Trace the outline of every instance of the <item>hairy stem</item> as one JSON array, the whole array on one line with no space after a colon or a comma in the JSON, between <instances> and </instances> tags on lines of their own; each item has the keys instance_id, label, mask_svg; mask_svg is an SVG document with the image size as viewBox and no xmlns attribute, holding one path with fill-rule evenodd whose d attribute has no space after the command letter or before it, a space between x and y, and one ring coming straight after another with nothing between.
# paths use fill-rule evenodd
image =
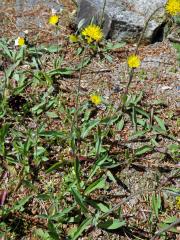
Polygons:
<instances>
[{"instance_id":1,"label":"hairy stem","mask_svg":"<svg viewBox=\"0 0 180 240\"><path fill-rule=\"evenodd\" d=\"M138 52L139 47L144 35L150 21L156 12L158 12L162 7L162 6L158 8L154 11L153 12L149 17L146 22L142 32L138 40L136 48L134 53L135 55L139 53ZM129 74L129 79L125 92L125 94L128 94L129 87L133 79L134 73L134 69L131 69L130 73Z\"/></svg>"},{"instance_id":2,"label":"hairy stem","mask_svg":"<svg viewBox=\"0 0 180 240\"><path fill-rule=\"evenodd\" d=\"M76 94L75 110L73 119L71 127L71 131L73 143L72 152L73 150L74 162L74 168L78 185L79 189L80 188L80 184L79 167L80 166L79 163L80 145L79 133L78 129L79 129L78 119L79 111L80 100L79 99L81 84L82 73L83 67L84 62L87 49L88 45L87 45L84 50L81 62L81 65L79 75L78 84ZM74 131L78 134L76 135L75 133L75 144L74 141L74 137L73 135Z\"/></svg>"},{"instance_id":3,"label":"hairy stem","mask_svg":"<svg viewBox=\"0 0 180 240\"><path fill-rule=\"evenodd\" d=\"M104 2L101 16L100 21L100 25L101 29L103 26L104 18L104 14L106 5L106 1L108 0L104 0Z\"/></svg>"}]
</instances>

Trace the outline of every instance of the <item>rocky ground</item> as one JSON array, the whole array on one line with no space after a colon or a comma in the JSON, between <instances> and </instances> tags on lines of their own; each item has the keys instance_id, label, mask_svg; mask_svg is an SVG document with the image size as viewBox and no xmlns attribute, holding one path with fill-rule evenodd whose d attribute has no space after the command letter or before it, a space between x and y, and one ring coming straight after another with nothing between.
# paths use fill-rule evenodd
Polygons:
<instances>
[{"instance_id":1,"label":"rocky ground","mask_svg":"<svg viewBox=\"0 0 180 240\"><path fill-rule=\"evenodd\" d=\"M138 93L141 89L144 93L144 106L149 106L164 119L168 128L177 138L180 142L179 130L180 126L179 120L180 106L180 67L178 62L176 51L169 40L166 39L162 42L158 42L148 45L140 46L139 53L142 63L141 68L136 70L134 79L130 89L130 93ZM48 7L40 8L35 8L29 11L23 13L17 11L17 7L10 1L0 7L0 37L16 38L21 31L28 30L28 38L30 42L47 43L57 42L65 46L65 65L72 66L80 60L75 53L75 48L67 43L67 36L74 31L74 24L73 24L76 8L72 1L68 0L63 0L60 2L64 5L64 9L61 15L60 22L61 28L59 32L55 33L47 23L47 19L51 12ZM110 193L101 191L102 198L106 198L111 195L111 203L115 204L121 201L123 195L127 196L135 194L140 190L156 187L167 186L179 187L180 182L178 178L173 178L173 174L177 172L179 165L171 159L166 158L161 155L167 144L174 143L173 139L163 138L160 141L159 151L136 160L131 166L127 165L118 170L121 181L121 183L112 185ZM110 62L106 60L101 60L99 56L96 56L91 63L83 71L82 75L81 96L85 97L94 91L98 91L106 101L110 101L118 106L121 94L125 88L128 80L128 71L126 62L127 56L134 52L136 44L126 44L123 48L116 49L109 54L111 57ZM146 193L142 196L137 195L124 203L123 214L126 219L131 219L131 223L135 225L139 222L139 229L134 229L134 233L146 228L147 214L149 208L145 203L145 199ZM101 230L97 229L89 233L89 239L87 235L79 239L85 240L88 239L104 240L113 239L134 239L130 233L124 232L123 238L120 233L108 233ZM74 74L73 76L65 78L59 82L60 87L68 96L77 87L78 75ZM122 140L127 139L131 129L126 128L123 133ZM172 210L171 216L175 216L180 217L179 212L169 207L169 212ZM133 142L126 145L132 148L137 147L139 143ZM20 239L34 239L28 236ZM141 237L146 235L146 231L143 231ZM178 239L177 235L173 235L173 239ZM37 26L38 19L42 22ZM57 179L56 175L51 178Z\"/></svg>"}]
</instances>

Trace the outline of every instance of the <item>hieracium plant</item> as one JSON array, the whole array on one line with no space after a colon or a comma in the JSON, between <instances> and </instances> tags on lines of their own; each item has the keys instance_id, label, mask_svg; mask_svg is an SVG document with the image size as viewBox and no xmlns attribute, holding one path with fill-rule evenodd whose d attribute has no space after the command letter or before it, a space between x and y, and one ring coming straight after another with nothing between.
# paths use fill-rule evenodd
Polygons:
<instances>
[{"instance_id":1,"label":"hieracium plant","mask_svg":"<svg viewBox=\"0 0 180 240\"><path fill-rule=\"evenodd\" d=\"M137 55L139 46L145 32L149 22L154 15L158 10L162 8L163 7L160 7L154 11L147 20L147 21L141 34L135 50L135 53L128 57L127 62L129 69L130 67L129 80L125 92L128 93L128 90L133 78L134 73L134 69L140 67L141 62L139 56ZM180 0L168 0L165 5L165 10L170 16L176 16L180 14Z\"/></svg>"},{"instance_id":2,"label":"hieracium plant","mask_svg":"<svg viewBox=\"0 0 180 240\"><path fill-rule=\"evenodd\" d=\"M84 28L80 33L80 38L77 34L69 36L69 40L75 44L78 40L83 41L84 49L83 55L81 60L79 76L77 89L76 94L76 110L74 113L74 118L72 124L71 132L72 136L72 142L71 144L74 156L75 156L74 167L77 179L77 182L80 183L79 171L80 171L79 167L80 167L79 161L79 157L78 155L80 151L79 146L80 139L78 135L78 132L80 132L79 123L79 115L80 101L79 96L80 92L81 84L82 71L86 56L88 48L93 46L94 45L99 43L103 38L103 33L101 28L97 25L93 24L90 24ZM98 94L94 94L90 96L91 102L95 105L99 105L101 102L101 98ZM75 138L73 137L76 136Z\"/></svg>"}]
</instances>

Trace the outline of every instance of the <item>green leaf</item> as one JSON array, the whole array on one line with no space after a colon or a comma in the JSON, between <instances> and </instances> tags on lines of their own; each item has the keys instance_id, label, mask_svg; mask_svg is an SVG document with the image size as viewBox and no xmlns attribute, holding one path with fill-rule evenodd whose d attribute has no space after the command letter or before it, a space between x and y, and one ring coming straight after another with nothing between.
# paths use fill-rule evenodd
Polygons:
<instances>
[{"instance_id":1,"label":"green leaf","mask_svg":"<svg viewBox=\"0 0 180 240\"><path fill-rule=\"evenodd\" d=\"M38 194L36 197L36 198L41 200L46 201L51 199L51 195L49 194Z\"/></svg>"},{"instance_id":2,"label":"green leaf","mask_svg":"<svg viewBox=\"0 0 180 240\"><path fill-rule=\"evenodd\" d=\"M180 44L178 43L174 43L173 46L177 51L177 58L180 64Z\"/></svg>"},{"instance_id":3,"label":"green leaf","mask_svg":"<svg viewBox=\"0 0 180 240\"><path fill-rule=\"evenodd\" d=\"M168 146L168 150L169 150L171 154L175 156L175 155L179 155L180 153L180 145L176 144L171 144L169 145Z\"/></svg>"},{"instance_id":4,"label":"green leaf","mask_svg":"<svg viewBox=\"0 0 180 240\"><path fill-rule=\"evenodd\" d=\"M52 77L47 74L48 73L42 72L42 75L44 79L49 86L51 86L53 82L53 79L51 78Z\"/></svg>"},{"instance_id":5,"label":"green leaf","mask_svg":"<svg viewBox=\"0 0 180 240\"><path fill-rule=\"evenodd\" d=\"M99 210L104 213L108 212L110 210L108 205L105 203L100 202L93 200L89 200L88 198L87 203L89 204L95 208L95 209Z\"/></svg>"},{"instance_id":6,"label":"green leaf","mask_svg":"<svg viewBox=\"0 0 180 240\"><path fill-rule=\"evenodd\" d=\"M83 125L81 135L82 138L84 138L88 135L92 128L93 128L99 124L100 122L100 120L98 119L93 119L95 120L91 120L84 124Z\"/></svg>"},{"instance_id":7,"label":"green leaf","mask_svg":"<svg viewBox=\"0 0 180 240\"><path fill-rule=\"evenodd\" d=\"M23 47L22 46L15 56L15 61L22 60L24 56L24 54L25 48Z\"/></svg>"},{"instance_id":8,"label":"green leaf","mask_svg":"<svg viewBox=\"0 0 180 240\"><path fill-rule=\"evenodd\" d=\"M86 189L84 193L87 195L93 191L97 190L95 189L100 189L105 187L105 179L103 178L101 178L97 180L90 184Z\"/></svg>"},{"instance_id":9,"label":"green leaf","mask_svg":"<svg viewBox=\"0 0 180 240\"><path fill-rule=\"evenodd\" d=\"M145 136L145 135L147 131L136 131L136 132L132 134L129 138L129 140L136 139L140 137Z\"/></svg>"},{"instance_id":10,"label":"green leaf","mask_svg":"<svg viewBox=\"0 0 180 240\"><path fill-rule=\"evenodd\" d=\"M108 170L107 173L108 178L115 183L117 183L117 182L111 171Z\"/></svg>"},{"instance_id":11,"label":"green leaf","mask_svg":"<svg viewBox=\"0 0 180 240\"><path fill-rule=\"evenodd\" d=\"M79 191L76 189L72 187L71 190L72 193L76 201L79 205L84 213L87 213L88 211L88 210L82 197Z\"/></svg>"},{"instance_id":12,"label":"green leaf","mask_svg":"<svg viewBox=\"0 0 180 240\"><path fill-rule=\"evenodd\" d=\"M152 128L154 132L160 134L164 134L164 130L162 130L159 126L155 125L152 127Z\"/></svg>"},{"instance_id":13,"label":"green leaf","mask_svg":"<svg viewBox=\"0 0 180 240\"><path fill-rule=\"evenodd\" d=\"M116 229L121 228L121 227L126 225L126 222L125 221L121 221L117 219L113 219L115 220L108 220L102 223L99 223L98 226L99 227L103 229L111 230L115 230Z\"/></svg>"},{"instance_id":14,"label":"green leaf","mask_svg":"<svg viewBox=\"0 0 180 240\"><path fill-rule=\"evenodd\" d=\"M179 151L180 149L180 145L176 144L170 144L169 146L168 144L168 149L173 152Z\"/></svg>"},{"instance_id":15,"label":"green leaf","mask_svg":"<svg viewBox=\"0 0 180 240\"><path fill-rule=\"evenodd\" d=\"M59 240L59 235L57 231L55 226L52 221L48 221L48 227L49 235L55 240Z\"/></svg>"},{"instance_id":16,"label":"green leaf","mask_svg":"<svg viewBox=\"0 0 180 240\"><path fill-rule=\"evenodd\" d=\"M108 54L104 54L105 59L109 62L112 63L113 61L113 60L112 56Z\"/></svg>"},{"instance_id":17,"label":"green leaf","mask_svg":"<svg viewBox=\"0 0 180 240\"><path fill-rule=\"evenodd\" d=\"M17 87L13 89L13 95L20 95L18 94L23 93L24 89L28 86L28 83L26 83L22 84L22 85Z\"/></svg>"},{"instance_id":18,"label":"green leaf","mask_svg":"<svg viewBox=\"0 0 180 240\"><path fill-rule=\"evenodd\" d=\"M50 53L55 53L60 51L61 49L62 48L58 45L51 45L43 49L46 51Z\"/></svg>"},{"instance_id":19,"label":"green leaf","mask_svg":"<svg viewBox=\"0 0 180 240\"><path fill-rule=\"evenodd\" d=\"M9 57L9 59L13 60L12 51L10 51L8 47L5 43L6 42L1 41L0 44L0 50L2 50L2 54Z\"/></svg>"},{"instance_id":20,"label":"green leaf","mask_svg":"<svg viewBox=\"0 0 180 240\"><path fill-rule=\"evenodd\" d=\"M83 62L83 63L78 64L75 68L77 70L79 70L84 67L88 65L91 61L91 59L90 58L86 58Z\"/></svg>"},{"instance_id":21,"label":"green leaf","mask_svg":"<svg viewBox=\"0 0 180 240\"><path fill-rule=\"evenodd\" d=\"M2 142L4 142L5 138L7 135L9 131L10 124L6 123L5 124L1 126L0 131L0 141L2 145Z\"/></svg>"},{"instance_id":22,"label":"green leaf","mask_svg":"<svg viewBox=\"0 0 180 240\"><path fill-rule=\"evenodd\" d=\"M163 229L167 227L174 222L178 220L179 219L175 216L171 216L167 217L164 221L163 219L163 222L158 224L158 227L160 228L159 232L162 228ZM179 233L178 229L175 227L172 228L168 230L168 231L176 233Z\"/></svg>"},{"instance_id":23,"label":"green leaf","mask_svg":"<svg viewBox=\"0 0 180 240\"><path fill-rule=\"evenodd\" d=\"M80 46L77 50L76 54L79 55L83 52L84 49L81 47Z\"/></svg>"},{"instance_id":24,"label":"green leaf","mask_svg":"<svg viewBox=\"0 0 180 240\"><path fill-rule=\"evenodd\" d=\"M146 112L141 108L136 106L135 108L136 112L142 115L143 116L144 116L149 119L149 114Z\"/></svg>"},{"instance_id":25,"label":"green leaf","mask_svg":"<svg viewBox=\"0 0 180 240\"><path fill-rule=\"evenodd\" d=\"M45 148L41 146L37 146L36 152L33 154L36 155L37 157L43 155L46 151L46 149Z\"/></svg>"},{"instance_id":26,"label":"green leaf","mask_svg":"<svg viewBox=\"0 0 180 240\"><path fill-rule=\"evenodd\" d=\"M113 116L109 117L107 117L103 119L102 119L100 123L102 124L109 125L109 126L114 124L119 118L119 115L115 116L111 117Z\"/></svg>"},{"instance_id":27,"label":"green leaf","mask_svg":"<svg viewBox=\"0 0 180 240\"><path fill-rule=\"evenodd\" d=\"M152 208L154 212L156 217L158 218L159 214L159 211L161 207L161 198L159 194L153 194L152 197Z\"/></svg>"},{"instance_id":28,"label":"green leaf","mask_svg":"<svg viewBox=\"0 0 180 240\"><path fill-rule=\"evenodd\" d=\"M146 145L144 146L139 148L135 150L135 155L138 156L148 152L151 152L153 148L150 146Z\"/></svg>"},{"instance_id":29,"label":"green leaf","mask_svg":"<svg viewBox=\"0 0 180 240\"><path fill-rule=\"evenodd\" d=\"M84 220L78 228L77 230L72 238L72 240L74 240L78 239L81 234L82 234L84 230L86 230L87 227L91 225L92 221L92 218L88 218Z\"/></svg>"},{"instance_id":30,"label":"green leaf","mask_svg":"<svg viewBox=\"0 0 180 240\"><path fill-rule=\"evenodd\" d=\"M59 68L61 69L56 69L48 71L47 73L49 76L64 75L68 75L66 76L71 75L72 75L74 71L73 69L69 68Z\"/></svg>"},{"instance_id":31,"label":"green leaf","mask_svg":"<svg viewBox=\"0 0 180 240\"><path fill-rule=\"evenodd\" d=\"M61 165L62 167L62 162L58 162L54 164L53 165L45 171L47 172L45 173L49 173L55 170L57 170Z\"/></svg>"},{"instance_id":32,"label":"green leaf","mask_svg":"<svg viewBox=\"0 0 180 240\"><path fill-rule=\"evenodd\" d=\"M177 217L175 216L170 216L168 217L164 220L163 221L164 223L169 224L170 224L176 221L177 219Z\"/></svg>"},{"instance_id":33,"label":"green leaf","mask_svg":"<svg viewBox=\"0 0 180 240\"><path fill-rule=\"evenodd\" d=\"M143 91L142 90L138 96L136 96L136 98L135 103L138 104L142 99L143 95Z\"/></svg>"},{"instance_id":34,"label":"green leaf","mask_svg":"<svg viewBox=\"0 0 180 240\"><path fill-rule=\"evenodd\" d=\"M123 47L127 44L124 42L116 43L114 44L110 42L109 44L108 42L105 48L105 50L109 50L107 51L111 50L115 50Z\"/></svg>"},{"instance_id":35,"label":"green leaf","mask_svg":"<svg viewBox=\"0 0 180 240\"><path fill-rule=\"evenodd\" d=\"M32 110L31 108L32 112L38 114L36 113L41 113L39 112L37 111L41 110L41 112L43 111L42 107L43 109L46 104L46 100L42 100L42 102L38 104L33 107L32 106Z\"/></svg>"},{"instance_id":36,"label":"green leaf","mask_svg":"<svg viewBox=\"0 0 180 240\"><path fill-rule=\"evenodd\" d=\"M108 155L102 155L95 163L92 168L90 174L89 179L91 179L94 175L104 162L108 159Z\"/></svg>"},{"instance_id":37,"label":"green leaf","mask_svg":"<svg viewBox=\"0 0 180 240\"><path fill-rule=\"evenodd\" d=\"M124 127L124 122L125 124L124 118L121 118L121 119L116 125L118 131L121 131Z\"/></svg>"},{"instance_id":38,"label":"green leaf","mask_svg":"<svg viewBox=\"0 0 180 240\"><path fill-rule=\"evenodd\" d=\"M46 115L50 118L54 119L59 117L57 113L55 112L48 112L50 111L46 112Z\"/></svg>"},{"instance_id":39,"label":"green leaf","mask_svg":"<svg viewBox=\"0 0 180 240\"><path fill-rule=\"evenodd\" d=\"M140 118L137 118L137 124L141 125L143 128L147 125L147 120L143 118L144 119Z\"/></svg>"},{"instance_id":40,"label":"green leaf","mask_svg":"<svg viewBox=\"0 0 180 240\"><path fill-rule=\"evenodd\" d=\"M86 19L84 18L80 20L77 27L78 30L81 31L81 29L85 23L86 21Z\"/></svg>"},{"instance_id":41,"label":"green leaf","mask_svg":"<svg viewBox=\"0 0 180 240\"><path fill-rule=\"evenodd\" d=\"M174 19L177 25L180 25L180 16L176 15L175 17L174 15ZM180 49L180 45L179 43L179 47ZM177 42L176 44L178 44Z\"/></svg>"},{"instance_id":42,"label":"green leaf","mask_svg":"<svg viewBox=\"0 0 180 240\"><path fill-rule=\"evenodd\" d=\"M160 223L158 225L159 229L160 227L159 231L161 231L163 229L167 228L169 225L170 224ZM177 228L174 227L170 229L169 228L168 232L171 232L179 234L179 232Z\"/></svg>"},{"instance_id":43,"label":"green leaf","mask_svg":"<svg viewBox=\"0 0 180 240\"><path fill-rule=\"evenodd\" d=\"M154 116L154 117L157 122L159 126L162 130L163 131L167 131L165 126L164 121L157 116Z\"/></svg>"},{"instance_id":44,"label":"green leaf","mask_svg":"<svg viewBox=\"0 0 180 240\"><path fill-rule=\"evenodd\" d=\"M73 206L72 206L68 208L66 208L60 212L55 214L51 216L49 216L49 219L53 221L57 221L60 222L61 221L62 222L65 217L74 209L74 203Z\"/></svg>"},{"instance_id":45,"label":"green leaf","mask_svg":"<svg viewBox=\"0 0 180 240\"><path fill-rule=\"evenodd\" d=\"M137 119L136 110L134 106L132 108L132 114L131 112L132 117L132 121L135 128L136 130L137 126Z\"/></svg>"},{"instance_id":46,"label":"green leaf","mask_svg":"<svg viewBox=\"0 0 180 240\"><path fill-rule=\"evenodd\" d=\"M12 65L7 69L5 70L5 74L4 78L6 79L10 78L13 73L18 65L19 65L20 61L17 61L16 63Z\"/></svg>"},{"instance_id":47,"label":"green leaf","mask_svg":"<svg viewBox=\"0 0 180 240\"><path fill-rule=\"evenodd\" d=\"M24 205L33 197L31 196L27 196L18 201L14 204L11 210L14 211L23 211L24 209Z\"/></svg>"},{"instance_id":48,"label":"green leaf","mask_svg":"<svg viewBox=\"0 0 180 240\"><path fill-rule=\"evenodd\" d=\"M97 130L97 132L95 136L95 142L96 142L95 146L96 156L100 156L99 155L101 151L102 143L102 134L101 129L98 125Z\"/></svg>"},{"instance_id":49,"label":"green leaf","mask_svg":"<svg viewBox=\"0 0 180 240\"><path fill-rule=\"evenodd\" d=\"M41 239L39 240L51 240L53 239L49 236L48 232L41 229L36 229L35 231L35 235L39 238Z\"/></svg>"},{"instance_id":50,"label":"green leaf","mask_svg":"<svg viewBox=\"0 0 180 240\"><path fill-rule=\"evenodd\" d=\"M41 131L39 134L39 136L43 137L54 138L65 138L66 136L65 132L61 131Z\"/></svg>"},{"instance_id":51,"label":"green leaf","mask_svg":"<svg viewBox=\"0 0 180 240\"><path fill-rule=\"evenodd\" d=\"M81 181L80 176L80 172L81 174L80 169L80 163L79 158L76 157L74 160L74 168L76 179L78 184L80 184Z\"/></svg>"}]
</instances>

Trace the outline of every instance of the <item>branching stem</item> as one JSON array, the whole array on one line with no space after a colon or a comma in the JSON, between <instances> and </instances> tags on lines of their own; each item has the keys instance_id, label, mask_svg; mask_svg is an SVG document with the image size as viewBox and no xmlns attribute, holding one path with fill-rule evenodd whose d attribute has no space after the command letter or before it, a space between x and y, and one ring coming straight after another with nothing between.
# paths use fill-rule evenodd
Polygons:
<instances>
[{"instance_id":1,"label":"branching stem","mask_svg":"<svg viewBox=\"0 0 180 240\"><path fill-rule=\"evenodd\" d=\"M144 35L150 21L156 12L157 12L163 7L161 6L154 11L153 12L149 17L146 22L142 32L138 40L136 48L134 54L137 55L138 53L138 51L139 47ZM129 79L125 92L125 94L128 94L129 87L133 79L134 74L134 70L133 67L130 71L129 75Z\"/></svg>"}]
</instances>

